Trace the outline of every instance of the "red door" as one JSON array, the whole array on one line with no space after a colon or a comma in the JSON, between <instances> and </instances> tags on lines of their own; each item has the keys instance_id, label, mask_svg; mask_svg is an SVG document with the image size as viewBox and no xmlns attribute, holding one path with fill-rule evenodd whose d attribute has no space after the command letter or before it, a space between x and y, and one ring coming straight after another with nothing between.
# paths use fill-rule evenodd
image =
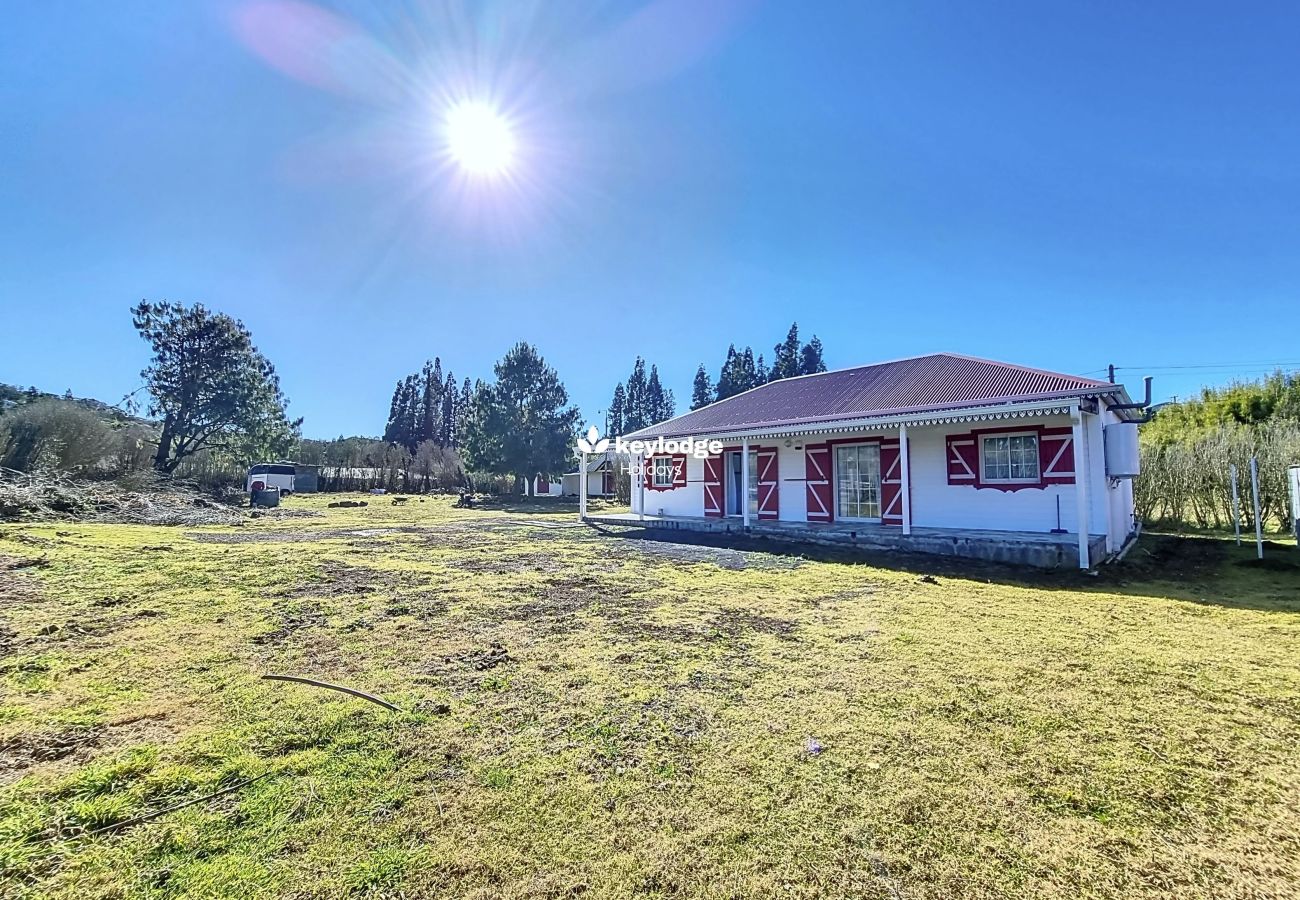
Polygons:
<instances>
[{"instance_id":1,"label":"red door","mask_svg":"<svg viewBox=\"0 0 1300 900\"><path fill-rule=\"evenodd\" d=\"M709 456L704 461L704 516L718 518L723 517L723 456Z\"/></svg>"},{"instance_id":2,"label":"red door","mask_svg":"<svg viewBox=\"0 0 1300 900\"><path fill-rule=\"evenodd\" d=\"M758 519L763 520L774 520L779 518L779 486L777 452L776 448L756 448L758 502Z\"/></svg>"},{"instance_id":3,"label":"red door","mask_svg":"<svg viewBox=\"0 0 1300 900\"><path fill-rule=\"evenodd\" d=\"M832 467L830 446L826 444L805 446L805 457L807 500L807 519L811 522L830 522L834 519L831 480Z\"/></svg>"},{"instance_id":4,"label":"red door","mask_svg":"<svg viewBox=\"0 0 1300 900\"><path fill-rule=\"evenodd\" d=\"M881 497L881 516L882 524L899 526L903 525L902 506L902 481L900 443L897 439L884 439L880 445Z\"/></svg>"}]
</instances>

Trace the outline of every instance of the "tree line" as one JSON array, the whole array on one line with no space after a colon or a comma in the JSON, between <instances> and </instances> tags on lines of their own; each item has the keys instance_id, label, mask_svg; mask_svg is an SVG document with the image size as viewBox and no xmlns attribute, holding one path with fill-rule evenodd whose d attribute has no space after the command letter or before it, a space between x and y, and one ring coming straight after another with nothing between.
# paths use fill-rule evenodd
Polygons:
<instances>
[{"instance_id":1,"label":"tree line","mask_svg":"<svg viewBox=\"0 0 1300 900\"><path fill-rule=\"evenodd\" d=\"M777 380L826 371L823 346L816 334L806 343L800 344L797 321L791 325L784 341L775 345L772 364L769 368L761 352L756 359L750 346L738 352L734 344L730 345L715 384L702 363L697 370L693 385L691 410L695 410L751 389Z\"/></svg>"},{"instance_id":2,"label":"tree line","mask_svg":"<svg viewBox=\"0 0 1300 900\"><path fill-rule=\"evenodd\" d=\"M652 364L647 376L644 359L638 355L635 360L632 372L626 382L616 385L606 419L605 433L611 435L627 434L674 417L676 404L672 390L663 388L656 365Z\"/></svg>"},{"instance_id":3,"label":"tree line","mask_svg":"<svg viewBox=\"0 0 1300 900\"><path fill-rule=\"evenodd\" d=\"M413 454L427 440L441 449L460 447L462 421L471 402L471 383L467 377L459 387L452 371L443 377L440 356L431 361L427 361L420 371L407 376L398 382L391 401L383 437L384 441L404 447Z\"/></svg>"}]
</instances>

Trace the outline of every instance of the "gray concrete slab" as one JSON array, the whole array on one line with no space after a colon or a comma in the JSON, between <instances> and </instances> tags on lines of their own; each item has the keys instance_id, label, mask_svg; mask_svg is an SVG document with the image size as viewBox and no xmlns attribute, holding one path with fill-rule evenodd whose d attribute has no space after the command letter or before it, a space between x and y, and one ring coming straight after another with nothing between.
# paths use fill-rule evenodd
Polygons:
<instances>
[{"instance_id":1,"label":"gray concrete slab","mask_svg":"<svg viewBox=\"0 0 1300 900\"><path fill-rule=\"evenodd\" d=\"M924 553L1048 568L1078 566L1078 540L1076 534L1061 534L970 529L914 528L911 535L904 535L899 527L868 523L808 523L771 521L753 522L747 530L738 518L677 517L628 514L589 515L583 520L592 525L742 535L792 542L891 551ZM1094 565L1105 557L1105 535L1093 535L1089 537L1090 552Z\"/></svg>"}]
</instances>

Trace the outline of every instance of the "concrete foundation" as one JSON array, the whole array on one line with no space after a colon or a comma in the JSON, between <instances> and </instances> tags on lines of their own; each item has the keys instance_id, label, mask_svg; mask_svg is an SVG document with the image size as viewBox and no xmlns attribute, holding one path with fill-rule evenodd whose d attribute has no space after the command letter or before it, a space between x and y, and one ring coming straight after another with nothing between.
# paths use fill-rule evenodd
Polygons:
<instances>
[{"instance_id":1,"label":"concrete foundation","mask_svg":"<svg viewBox=\"0 0 1300 900\"><path fill-rule=\"evenodd\" d=\"M583 520L594 525L744 535L788 542L859 548L869 550L923 553L1043 568L1078 567L1078 540L1077 535L966 529L914 528L911 535L903 535L900 528L868 523L841 523L755 522L747 529L735 517L723 519L622 514L586 516ZM1105 535L1090 535L1089 542L1092 563L1097 564L1106 558Z\"/></svg>"}]
</instances>

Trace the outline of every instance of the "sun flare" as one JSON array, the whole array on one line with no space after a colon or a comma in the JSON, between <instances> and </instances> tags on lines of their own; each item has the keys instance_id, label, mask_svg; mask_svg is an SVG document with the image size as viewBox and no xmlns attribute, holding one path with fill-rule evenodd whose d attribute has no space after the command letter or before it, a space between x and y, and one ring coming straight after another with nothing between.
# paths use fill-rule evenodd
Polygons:
<instances>
[{"instance_id":1,"label":"sun flare","mask_svg":"<svg viewBox=\"0 0 1300 900\"><path fill-rule=\"evenodd\" d=\"M517 147L514 131L508 119L492 106L479 102L466 102L455 105L447 111L445 123L446 149L451 158L467 173L478 176L493 176L502 174L510 169L514 161Z\"/></svg>"}]
</instances>

